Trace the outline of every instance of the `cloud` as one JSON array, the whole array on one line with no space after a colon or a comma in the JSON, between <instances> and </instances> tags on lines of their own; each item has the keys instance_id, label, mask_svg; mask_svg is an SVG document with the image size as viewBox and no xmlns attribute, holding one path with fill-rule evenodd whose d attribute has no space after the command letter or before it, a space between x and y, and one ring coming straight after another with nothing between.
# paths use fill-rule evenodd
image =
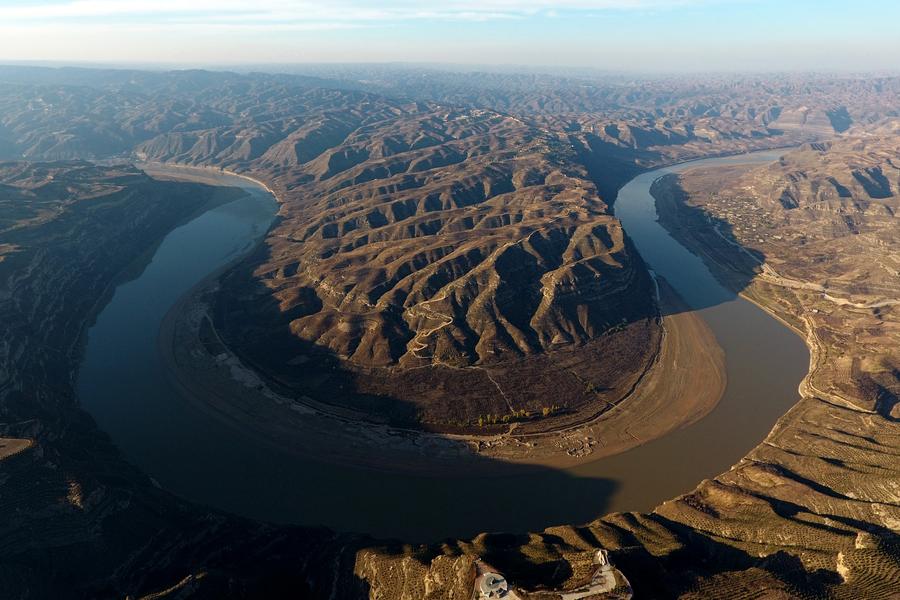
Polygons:
<instances>
[{"instance_id":1,"label":"cloud","mask_svg":"<svg viewBox=\"0 0 900 600\"><path fill-rule=\"evenodd\" d=\"M673 8L708 3L713 0L401 0L375 2L368 0L73 0L59 0L55 2L5 3L0 6L0 21L7 25L65 23L76 25L125 22L139 19L145 24L187 23L197 25L244 25L255 23L255 27L297 25L319 23L336 24L384 23L417 20L477 20L482 21L525 18L536 15L550 16L568 12Z\"/></svg>"}]
</instances>

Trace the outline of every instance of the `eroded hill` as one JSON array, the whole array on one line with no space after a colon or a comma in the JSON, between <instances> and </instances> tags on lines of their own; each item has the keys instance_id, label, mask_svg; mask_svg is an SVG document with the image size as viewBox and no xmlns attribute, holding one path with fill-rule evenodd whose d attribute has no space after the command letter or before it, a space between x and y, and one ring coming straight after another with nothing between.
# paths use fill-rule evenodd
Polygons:
<instances>
[{"instance_id":1,"label":"eroded hill","mask_svg":"<svg viewBox=\"0 0 900 600\"><path fill-rule=\"evenodd\" d=\"M542 414L553 406L572 412L598 402L583 382L614 390L627 387L649 361L654 333L652 294L648 277L566 140L493 112L437 110L383 121L360 129L317 158L269 181L285 200L279 224L270 233L265 254L252 264L252 276L235 271L222 295L220 319L232 341L279 381L300 388L331 359L342 360L358 394L393 397L413 405L412 417L432 426L473 426L490 415ZM348 402L379 417L378 398L340 397L331 379L313 390L327 402ZM545 355L562 351L567 362L579 364L579 375L553 368ZM441 381L449 394L436 392L434 382ZM544 371L538 380L526 374L536 369ZM261 293L271 298L269 303L258 302Z\"/></svg>"},{"instance_id":2,"label":"eroded hill","mask_svg":"<svg viewBox=\"0 0 900 600\"><path fill-rule=\"evenodd\" d=\"M801 147L769 166L753 168L698 169L660 183L656 191L665 224L682 240L704 256L723 281L735 283L737 273L757 274L743 293L804 334L812 353L810 373L801 386L802 400L781 419L767 439L728 473L700 485L694 493L657 509L667 518L727 539L735 547L758 548L775 543L791 545L807 571L832 570L842 588L817 592L823 596L889 598L896 592L900 574L897 448L900 381L897 314L900 250L897 246L898 174L898 123L892 121L878 127L852 131L843 139Z\"/></svg>"},{"instance_id":3,"label":"eroded hill","mask_svg":"<svg viewBox=\"0 0 900 600\"><path fill-rule=\"evenodd\" d=\"M797 327L815 333L819 359L804 400L738 467L650 514L614 514L586 526L562 527L527 536L490 535L428 547L377 544L355 537L248 523L175 501L126 464L75 404L71 383L82 328L116 268L134 258L206 196L195 193L155 197L154 207L137 201L143 175L127 169L98 170L84 182L87 166L4 166L3 208L4 338L0 399L3 438L35 441L2 458L3 539L0 575L5 589L30 597L118 597L161 592L196 597L291 593L322 597L468 597L472 557L485 556L518 582L536 590L584 577L593 548L606 546L640 592L651 597L889 597L897 591L896 392L891 313L896 269L890 210L896 213L895 131L877 142L860 133L845 143L810 148L783 164L739 180L766 193L737 188L703 196L703 186L688 189L716 219L740 243L778 266L762 274L747 293ZM118 154L239 170L270 183L283 201L283 217L261 252L232 275L235 309L255 299L258 331L245 331L248 349L267 332L282 331L287 347L333 354L376 387L375 369L435 374L444 369L517 364L553 353L557 338L581 353L606 323L597 295L617 275L631 294L641 276L603 202L636 169L689 157L792 143L872 121L896 110L896 78L829 82L773 78L771 84L620 82L603 92L557 81L534 94L534 81L447 89L447 79L413 93L341 85L324 91L318 79L200 73L149 75L78 71L61 84L46 73L3 87L0 148L6 156L38 158L104 158ZM694 244L733 269L761 270L743 251L704 237ZM65 193L39 198L50 174L66 183ZM713 199L755 199L747 216ZM564 301L565 284L574 284L575 306L587 305L586 318ZM480 252L464 259L441 247L451 242ZM432 270L466 283L457 289L429 276ZM521 305L499 282L529 290ZM96 226L89 209L126 228ZM609 334L600 337L605 358L613 348ZM87 278L85 264L105 267ZM283 378L282 365L263 366ZM825 277L828 289L809 288ZM377 287L376 272L391 284Z\"/></svg>"}]
</instances>

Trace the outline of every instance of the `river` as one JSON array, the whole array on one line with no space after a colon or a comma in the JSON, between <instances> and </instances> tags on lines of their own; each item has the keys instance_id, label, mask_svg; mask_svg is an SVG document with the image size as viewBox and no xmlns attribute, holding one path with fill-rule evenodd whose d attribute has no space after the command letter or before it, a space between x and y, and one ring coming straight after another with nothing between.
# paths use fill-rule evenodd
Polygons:
<instances>
[{"instance_id":1,"label":"river","mask_svg":"<svg viewBox=\"0 0 900 600\"><path fill-rule=\"evenodd\" d=\"M728 386L719 405L701 421L624 453L564 470L534 467L507 475L468 477L417 476L342 467L303 458L282 451L208 416L181 397L166 375L158 346L160 324L171 307L199 282L248 252L263 236L278 209L271 195L243 178L215 174L216 184L243 187L249 195L206 212L172 231L159 245L151 260L135 278L120 284L89 330L78 382L79 400L130 460L166 489L188 499L245 516L274 522L314 525L412 541L432 541L447 537L467 537L482 531L526 532L558 524L586 522L610 511L647 510L730 467L764 438L775 422L798 398L797 388L808 367L809 353L801 339L765 312L721 287L700 260L679 244L658 224L649 185L661 175L686 169L699 161L638 175L621 190L614 210L645 261L700 312L726 353ZM778 153L759 153L737 158L707 159L703 164L772 160Z\"/></svg>"}]
</instances>

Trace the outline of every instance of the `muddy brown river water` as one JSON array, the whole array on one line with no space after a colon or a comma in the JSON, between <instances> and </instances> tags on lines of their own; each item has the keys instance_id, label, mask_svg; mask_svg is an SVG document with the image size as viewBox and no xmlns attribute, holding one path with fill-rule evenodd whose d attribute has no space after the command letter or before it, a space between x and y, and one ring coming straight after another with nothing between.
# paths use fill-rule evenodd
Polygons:
<instances>
[{"instance_id":1,"label":"muddy brown river water","mask_svg":"<svg viewBox=\"0 0 900 600\"><path fill-rule=\"evenodd\" d=\"M120 284L90 330L78 381L79 400L130 460L150 475L160 486L187 499L246 516L274 522L316 525L416 542L468 536L484 531L526 532L564 523L583 523L610 511L647 510L727 469L764 438L779 417L798 399L798 385L808 369L809 353L802 340L756 306L721 287L700 259L679 244L658 224L649 185L660 176L701 164L772 161L781 153L771 152L687 163L639 175L621 189L614 210L641 255L708 323L725 352L728 384L722 400L711 413L696 423L622 454L564 470L518 466L508 475L469 477L415 476L337 466L285 453L208 416L180 396L165 373L158 346L160 324L171 307L197 283L250 250L263 237L278 210L272 195L243 178L215 174L216 183L246 188L248 196L209 210L169 233L138 277Z\"/></svg>"}]
</instances>

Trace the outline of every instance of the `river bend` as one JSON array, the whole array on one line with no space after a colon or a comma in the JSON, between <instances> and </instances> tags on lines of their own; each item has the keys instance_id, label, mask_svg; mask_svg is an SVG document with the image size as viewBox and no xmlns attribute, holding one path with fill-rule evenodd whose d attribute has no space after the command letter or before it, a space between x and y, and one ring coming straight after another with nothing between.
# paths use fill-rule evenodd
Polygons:
<instances>
[{"instance_id":1,"label":"river bend","mask_svg":"<svg viewBox=\"0 0 900 600\"><path fill-rule=\"evenodd\" d=\"M798 399L798 385L808 369L809 354L802 340L758 307L723 288L700 260L671 237L659 224L649 186L660 176L701 164L773 160L779 153L766 152L734 158L714 158L640 174L621 189L614 211L646 263L666 280L706 320L726 354L727 386L722 400L711 413L697 423L621 454L562 471L536 467L514 475L491 477L421 477L336 466L301 458L278 450L217 421L182 398L165 373L158 346L159 327L170 308L199 282L248 252L262 239L278 210L272 195L245 179L215 174L215 184L245 187L249 195L206 212L170 232L137 278L121 283L90 329L77 383L80 401L130 460L166 489L194 501L246 516L276 522L315 525L413 541L431 541L447 537L467 537L482 531L526 532L564 523L583 523L610 511L647 510L726 470L763 439L779 417Z\"/></svg>"}]
</instances>

